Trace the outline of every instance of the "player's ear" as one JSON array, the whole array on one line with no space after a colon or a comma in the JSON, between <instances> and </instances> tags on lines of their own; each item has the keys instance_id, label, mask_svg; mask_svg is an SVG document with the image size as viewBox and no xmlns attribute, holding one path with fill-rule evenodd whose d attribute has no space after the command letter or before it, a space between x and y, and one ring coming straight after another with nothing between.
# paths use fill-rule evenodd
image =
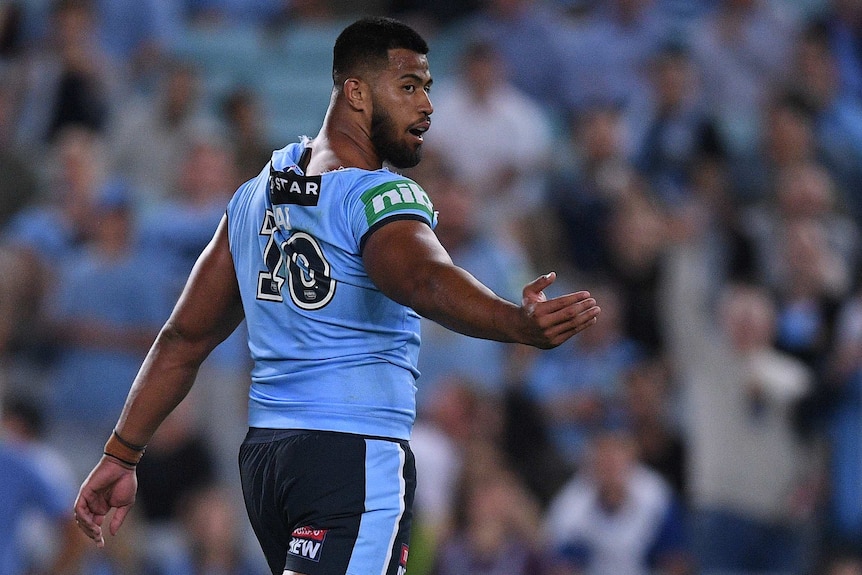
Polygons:
<instances>
[{"instance_id":1,"label":"player's ear","mask_svg":"<svg viewBox=\"0 0 862 575\"><path fill-rule=\"evenodd\" d=\"M342 90L348 104L356 111L365 111L370 104L370 93L369 86L364 82L357 78L349 78L342 84Z\"/></svg>"}]
</instances>

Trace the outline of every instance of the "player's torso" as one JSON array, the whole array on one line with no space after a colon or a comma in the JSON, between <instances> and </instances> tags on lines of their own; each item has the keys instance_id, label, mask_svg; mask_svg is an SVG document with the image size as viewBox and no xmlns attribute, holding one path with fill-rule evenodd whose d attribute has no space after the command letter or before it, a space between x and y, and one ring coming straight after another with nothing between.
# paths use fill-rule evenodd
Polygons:
<instances>
[{"instance_id":1,"label":"player's torso","mask_svg":"<svg viewBox=\"0 0 862 575\"><path fill-rule=\"evenodd\" d=\"M270 169L240 189L228 210L231 247L249 329L249 344L255 363L251 404L261 406L260 412L289 409L293 401L308 407L331 405L333 410L364 411L356 406L381 404L399 421L412 409L419 339L419 320L414 311L391 300L378 291L364 270L361 253L363 241L376 225L395 215L432 221L433 213L424 191L413 183L384 170L343 169L308 178L294 168L298 151L291 146L274 154Z\"/></svg>"}]
</instances>

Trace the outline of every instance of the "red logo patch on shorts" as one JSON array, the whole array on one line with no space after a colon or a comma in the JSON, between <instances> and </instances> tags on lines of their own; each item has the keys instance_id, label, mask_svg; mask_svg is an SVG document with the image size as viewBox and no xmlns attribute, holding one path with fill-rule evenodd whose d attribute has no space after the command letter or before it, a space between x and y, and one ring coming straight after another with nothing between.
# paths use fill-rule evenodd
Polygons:
<instances>
[{"instance_id":1,"label":"red logo patch on shorts","mask_svg":"<svg viewBox=\"0 0 862 575\"><path fill-rule=\"evenodd\" d=\"M407 571L406 568L407 564L409 547L406 544L402 544L400 553L398 570L397 571L398 575L406 575Z\"/></svg>"},{"instance_id":2,"label":"red logo patch on shorts","mask_svg":"<svg viewBox=\"0 0 862 575\"><path fill-rule=\"evenodd\" d=\"M319 562L321 554L321 550L328 530L317 529L305 526L295 529L292 533L292 537L288 549L289 554L314 561Z\"/></svg>"}]
</instances>

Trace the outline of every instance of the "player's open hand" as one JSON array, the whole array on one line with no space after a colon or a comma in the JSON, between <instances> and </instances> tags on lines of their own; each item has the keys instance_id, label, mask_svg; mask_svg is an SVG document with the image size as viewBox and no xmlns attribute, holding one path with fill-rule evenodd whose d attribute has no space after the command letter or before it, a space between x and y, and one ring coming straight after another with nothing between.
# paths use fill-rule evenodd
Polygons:
<instances>
[{"instance_id":1,"label":"player's open hand","mask_svg":"<svg viewBox=\"0 0 862 575\"><path fill-rule=\"evenodd\" d=\"M81 486L74 507L76 522L83 532L101 548L105 544L102 528L105 518L111 509L115 509L109 527L112 536L117 533L134 502L137 489L137 479L134 469L123 466L104 456Z\"/></svg>"},{"instance_id":2,"label":"player's open hand","mask_svg":"<svg viewBox=\"0 0 862 575\"><path fill-rule=\"evenodd\" d=\"M581 291L560 296L549 300L543 290L553 283L557 277L554 271L538 278L524 287L523 292L522 307L527 323L528 339L525 343L544 349L552 348L560 345L574 335L596 323L600 309L588 291Z\"/></svg>"}]
</instances>

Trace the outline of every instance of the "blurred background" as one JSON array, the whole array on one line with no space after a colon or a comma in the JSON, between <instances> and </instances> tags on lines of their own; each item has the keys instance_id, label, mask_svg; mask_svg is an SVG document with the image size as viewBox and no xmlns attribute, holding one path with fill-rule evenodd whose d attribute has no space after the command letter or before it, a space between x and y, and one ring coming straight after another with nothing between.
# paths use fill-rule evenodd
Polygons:
<instances>
[{"instance_id":1,"label":"blurred background","mask_svg":"<svg viewBox=\"0 0 862 575\"><path fill-rule=\"evenodd\" d=\"M463 337L424 322L414 447L419 474L409 571L411 575L862 574L862 33L861 0L4 0L0 2L0 451L0 575L258 575L267 571L242 509L235 453L244 434L249 363L242 327L207 360L191 395L157 432L139 468L139 500L121 533L97 551L71 524L72 499L108 437L139 364L237 186L260 172L273 150L318 131L329 100L332 43L342 28L360 14L393 15L415 26L429 41L435 110L421 165L404 172L425 187L439 211L438 235L455 261L503 296L519 302L522 284L553 269L559 276L550 293L588 288L604 309L597 326L548 352Z\"/></svg>"}]
</instances>

